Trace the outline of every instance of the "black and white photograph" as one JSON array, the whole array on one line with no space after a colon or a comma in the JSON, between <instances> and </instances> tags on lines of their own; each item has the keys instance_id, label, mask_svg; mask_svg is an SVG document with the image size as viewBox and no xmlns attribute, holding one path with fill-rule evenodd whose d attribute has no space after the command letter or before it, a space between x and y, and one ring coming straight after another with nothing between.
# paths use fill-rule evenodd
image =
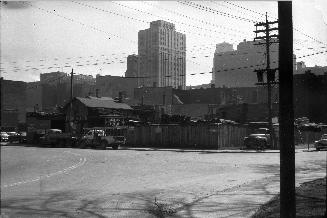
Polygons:
<instances>
[{"instance_id":1,"label":"black and white photograph","mask_svg":"<svg viewBox=\"0 0 327 218\"><path fill-rule=\"evenodd\" d=\"M252 1L232 0L181 0L151 1L67 0L11 1L0 1L0 30L1 182L1 218L208 218L246 217L251 218L322 218L327 216L326 180L327 168L327 0L295 0L291 1L261 0Z\"/></svg>"}]
</instances>

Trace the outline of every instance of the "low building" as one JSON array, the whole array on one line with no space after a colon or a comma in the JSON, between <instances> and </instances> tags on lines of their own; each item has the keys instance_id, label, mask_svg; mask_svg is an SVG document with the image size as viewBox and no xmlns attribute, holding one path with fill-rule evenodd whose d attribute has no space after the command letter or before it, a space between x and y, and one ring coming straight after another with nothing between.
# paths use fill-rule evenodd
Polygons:
<instances>
[{"instance_id":1,"label":"low building","mask_svg":"<svg viewBox=\"0 0 327 218\"><path fill-rule=\"evenodd\" d=\"M115 101L109 97L92 97L90 96L86 98L78 97L73 98L72 102L65 105L64 109L66 116L66 131L71 131L79 133L85 128L98 127L108 127L118 125L123 125L127 118L132 115L133 109L128 105L124 103L119 103Z\"/></svg>"}]
</instances>

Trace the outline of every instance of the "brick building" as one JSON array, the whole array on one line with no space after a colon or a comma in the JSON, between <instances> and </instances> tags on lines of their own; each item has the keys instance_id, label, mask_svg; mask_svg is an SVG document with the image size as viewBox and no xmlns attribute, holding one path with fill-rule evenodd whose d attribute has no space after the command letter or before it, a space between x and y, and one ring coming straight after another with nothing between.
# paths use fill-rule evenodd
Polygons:
<instances>
[{"instance_id":1,"label":"brick building","mask_svg":"<svg viewBox=\"0 0 327 218\"><path fill-rule=\"evenodd\" d=\"M1 126L18 126L19 123L25 123L26 119L25 113L26 107L26 83L21 81L3 80L5 79L1 78Z\"/></svg>"},{"instance_id":2,"label":"brick building","mask_svg":"<svg viewBox=\"0 0 327 218\"><path fill-rule=\"evenodd\" d=\"M113 97L111 98L119 97L120 93L122 93L123 97L129 99L133 98L134 94L134 88L137 88L137 78L132 78L116 76L107 75L103 76L97 75L96 78L96 88L98 91L98 95L100 96Z\"/></svg>"}]
</instances>

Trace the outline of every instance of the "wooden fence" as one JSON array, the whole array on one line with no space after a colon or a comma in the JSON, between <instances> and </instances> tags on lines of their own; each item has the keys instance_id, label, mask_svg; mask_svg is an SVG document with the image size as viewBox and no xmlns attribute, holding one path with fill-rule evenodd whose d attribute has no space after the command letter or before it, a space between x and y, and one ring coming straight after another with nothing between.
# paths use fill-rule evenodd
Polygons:
<instances>
[{"instance_id":1,"label":"wooden fence","mask_svg":"<svg viewBox=\"0 0 327 218\"><path fill-rule=\"evenodd\" d=\"M155 125L143 126L138 126L129 129L126 136L128 145L131 146L157 147L174 148L197 148L199 149L204 148L208 149L237 148L243 147L243 139L249 133L247 128L242 126L225 124L223 125L193 125L185 126L170 124L166 125L160 124L153 124Z\"/></svg>"}]
</instances>

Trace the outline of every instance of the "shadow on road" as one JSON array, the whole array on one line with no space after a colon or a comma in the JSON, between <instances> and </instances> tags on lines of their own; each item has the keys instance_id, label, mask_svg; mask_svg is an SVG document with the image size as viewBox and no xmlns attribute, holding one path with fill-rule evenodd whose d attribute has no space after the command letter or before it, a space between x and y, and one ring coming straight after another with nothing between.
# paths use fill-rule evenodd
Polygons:
<instances>
[{"instance_id":1,"label":"shadow on road","mask_svg":"<svg viewBox=\"0 0 327 218\"><path fill-rule=\"evenodd\" d=\"M7 199L1 200L1 215L4 217L54 217L74 217L78 214L79 217L92 217L105 218L106 216L101 215L102 212L98 205L103 202L97 199L89 200L84 199L78 200L75 193L71 192L54 192L52 193L45 193L35 196L20 198Z\"/></svg>"},{"instance_id":2,"label":"shadow on road","mask_svg":"<svg viewBox=\"0 0 327 218\"><path fill-rule=\"evenodd\" d=\"M185 217L191 218L196 217L217 216L222 217L247 216L273 195L265 188L269 183L269 179L250 183L246 183L223 190L199 194L182 192L177 190L155 190L137 193L115 194L99 194L94 193L82 196L81 191L47 192L28 197L19 197L1 200L1 209L3 217L43 217L93 217L97 218L112 217ZM261 198L266 195L266 198Z\"/></svg>"}]
</instances>

